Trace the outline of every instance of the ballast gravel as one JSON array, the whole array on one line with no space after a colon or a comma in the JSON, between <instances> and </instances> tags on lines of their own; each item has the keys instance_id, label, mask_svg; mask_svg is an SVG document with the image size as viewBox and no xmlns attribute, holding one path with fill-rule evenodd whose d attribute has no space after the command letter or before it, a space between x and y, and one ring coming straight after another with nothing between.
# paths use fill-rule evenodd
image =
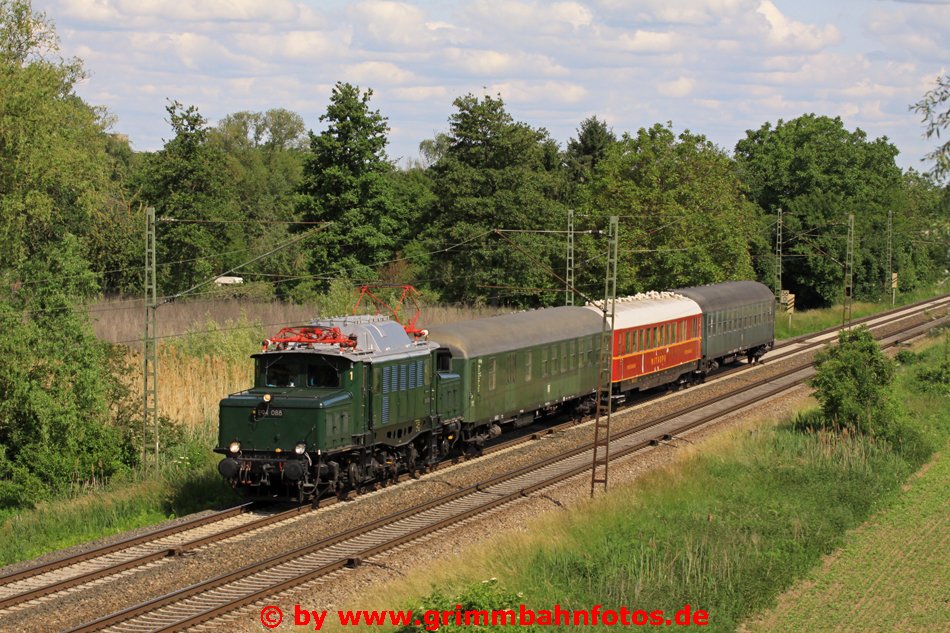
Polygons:
<instances>
[{"instance_id":1,"label":"ballast gravel","mask_svg":"<svg viewBox=\"0 0 950 633\"><path fill-rule=\"evenodd\" d=\"M95 582L95 588L66 592L45 598L39 606L34 603L0 613L3 630L46 632L74 627L147 600L269 558L337 533L511 470L566 451L592 439L593 425L589 422L543 438L456 465L444 465L433 473L295 518L282 523ZM563 511L589 497L590 478L579 477L441 532L436 535L387 553L356 569L340 572L273 599L273 604L290 605L297 603L316 609L334 609L353 604L363 590L406 574L410 569L458 552L461 544L477 543L506 530L523 530L526 522L544 512ZM611 427L614 432L667 414L701 400L731 392L749 373L741 372L736 376L652 399L614 414ZM661 445L610 465L611 488L671 461L676 451L670 445ZM696 442L757 413L759 406L692 431L684 441ZM229 629L261 631L258 604L237 612L227 619ZM791 394L770 400L769 412L792 411L809 391L801 386ZM801 363L802 354L791 360L766 361L756 375L781 373L791 363ZM207 630L221 630L224 620L214 620ZM59 552L48 556L56 559L64 554Z\"/></svg>"}]
</instances>

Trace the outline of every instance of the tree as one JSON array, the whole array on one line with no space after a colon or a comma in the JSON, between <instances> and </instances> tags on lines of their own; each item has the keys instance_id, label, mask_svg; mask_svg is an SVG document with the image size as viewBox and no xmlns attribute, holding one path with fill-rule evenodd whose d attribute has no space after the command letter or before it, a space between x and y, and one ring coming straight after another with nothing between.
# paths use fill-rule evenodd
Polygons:
<instances>
[{"instance_id":1,"label":"tree","mask_svg":"<svg viewBox=\"0 0 950 633\"><path fill-rule=\"evenodd\" d=\"M172 293L181 291L248 259L244 230L236 221L244 219L239 213L227 172L220 167L226 162L220 149L209 143L210 130L195 106L186 107L175 100L166 105L170 124L175 134L159 151L146 157L135 178L140 202L155 207L157 216L184 222L162 223L157 242L159 263L168 263L159 269L159 293Z\"/></svg>"},{"instance_id":2,"label":"tree","mask_svg":"<svg viewBox=\"0 0 950 633\"><path fill-rule=\"evenodd\" d=\"M93 231L107 228L119 187L110 179L113 162L107 151L109 138L104 131L109 122L104 112L89 106L76 96L74 86L85 76L79 59L64 60L58 56L58 39L52 24L43 13L34 13L27 0L0 0L0 263L7 274L34 257L50 243L59 242L66 233L83 237L95 267L99 269L104 253Z\"/></svg>"},{"instance_id":3,"label":"tree","mask_svg":"<svg viewBox=\"0 0 950 633\"><path fill-rule=\"evenodd\" d=\"M325 280L333 276L349 278L373 278L381 264L392 258L397 246L393 237L399 228L390 211L392 204L388 176L393 169L385 154L388 127L386 118L368 106L374 92L370 88L362 93L359 87L339 81L333 89L327 111L319 119L328 126L321 134L310 133L310 154L304 167L299 210L306 221L332 222L331 226L319 234L312 249L311 271Z\"/></svg>"},{"instance_id":4,"label":"tree","mask_svg":"<svg viewBox=\"0 0 950 633\"><path fill-rule=\"evenodd\" d=\"M926 93L923 98L910 108L921 116L921 122L926 125L925 135L928 139L932 137L939 139L942 130L946 130L950 123L950 75L944 75L936 78L936 87ZM943 180L950 172L950 138L921 160L931 160L935 163L929 174L937 181Z\"/></svg>"},{"instance_id":5,"label":"tree","mask_svg":"<svg viewBox=\"0 0 950 633\"><path fill-rule=\"evenodd\" d=\"M248 259L290 239L293 222L297 220L297 191L302 182L305 157L306 129L301 115L282 109L274 109L264 112L239 112L225 116L209 133L207 143L221 154L223 161L219 168L225 170L235 204L240 210L240 216L248 221L244 226L244 238L248 246ZM254 278L255 274L266 274L270 280L273 275L297 277L308 273L300 249L288 249L241 269L242 276ZM278 294L285 295L293 290L286 284L280 284L276 286ZM258 288L274 288L259 283Z\"/></svg>"},{"instance_id":6,"label":"tree","mask_svg":"<svg viewBox=\"0 0 950 633\"><path fill-rule=\"evenodd\" d=\"M582 210L601 224L610 215L621 215L618 293L622 294L747 278L753 276L749 248L755 234L755 209L745 200L731 160L705 137L686 131L676 136L669 125L657 124L648 129L642 127L635 136L626 134L609 148L593 172L590 183L581 188ZM596 256L603 250L584 237L579 243L586 252L578 257L583 261L599 261ZM602 266L580 271L589 286L603 278Z\"/></svg>"},{"instance_id":7,"label":"tree","mask_svg":"<svg viewBox=\"0 0 950 633\"><path fill-rule=\"evenodd\" d=\"M604 121L600 121L595 115L582 121L577 131L577 138L568 140L566 157L572 180L578 183L588 182L597 165L605 158L608 150L617 141L617 137Z\"/></svg>"},{"instance_id":8,"label":"tree","mask_svg":"<svg viewBox=\"0 0 950 633\"><path fill-rule=\"evenodd\" d=\"M123 235L115 221L124 175L122 143L104 133L109 121L104 112L90 107L75 95L74 86L83 75L81 61L58 58L58 42L52 23L24 0L0 0L0 282L0 485L0 507L22 506L93 478L107 477L132 463L124 431L116 426L109 405L118 405L119 384L110 371L108 348L94 337L84 302L99 292L98 274L109 260L113 234Z\"/></svg>"},{"instance_id":9,"label":"tree","mask_svg":"<svg viewBox=\"0 0 950 633\"><path fill-rule=\"evenodd\" d=\"M0 290L0 352L5 360L0 366L0 507L22 506L66 490L74 483L106 478L134 463L123 460L136 452L129 451L121 430L111 421L110 406L120 404L112 398L120 389L110 369L107 345L95 339L86 310L76 306L77 298L93 295L98 289L95 277L82 255L81 240L67 234L60 243L45 244L34 259L23 266L24 273L32 282L12 291L5 287Z\"/></svg>"},{"instance_id":10,"label":"tree","mask_svg":"<svg viewBox=\"0 0 950 633\"><path fill-rule=\"evenodd\" d=\"M847 131L841 119L807 114L787 122L780 120L774 127L768 122L756 131L749 130L736 146L735 155L740 176L751 198L762 210L761 225L770 227L760 242L774 245L774 221L780 206L783 210L783 286L797 295L796 303L801 306L829 305L842 297L848 214L855 213L856 227L855 295L871 299L881 295L885 256L887 211L893 207L901 189L901 172L894 161L899 151L884 137L870 141L862 130ZM757 268L762 274L771 255L770 250L758 251Z\"/></svg>"},{"instance_id":11,"label":"tree","mask_svg":"<svg viewBox=\"0 0 950 633\"><path fill-rule=\"evenodd\" d=\"M437 162L431 168L436 200L426 221L425 252L439 251L423 262L434 281L432 286L442 291L446 300L474 303L487 302L531 306L550 304L558 298L559 292L537 292L536 288L557 288L559 283L547 269L563 270L563 241L544 234L522 234L509 236L517 247L492 234L493 229L509 229L546 231L563 229L566 217L567 182L562 170L560 152L546 131L513 120L500 97L477 97L470 94L453 101L457 110L449 117L449 133L433 145L440 148Z\"/></svg>"},{"instance_id":12,"label":"tree","mask_svg":"<svg viewBox=\"0 0 950 633\"><path fill-rule=\"evenodd\" d=\"M845 428L865 434L888 436L896 417L889 394L895 371L895 363L884 354L865 325L855 329L841 331L837 347L833 346L819 353L816 358L816 375L810 380L825 421L838 428Z\"/></svg>"}]
</instances>

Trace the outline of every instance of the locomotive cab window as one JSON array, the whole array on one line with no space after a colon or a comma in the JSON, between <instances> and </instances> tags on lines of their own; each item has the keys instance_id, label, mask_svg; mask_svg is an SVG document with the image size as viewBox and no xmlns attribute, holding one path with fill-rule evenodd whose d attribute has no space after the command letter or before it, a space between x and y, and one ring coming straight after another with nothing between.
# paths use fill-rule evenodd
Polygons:
<instances>
[{"instance_id":1,"label":"locomotive cab window","mask_svg":"<svg viewBox=\"0 0 950 633\"><path fill-rule=\"evenodd\" d=\"M438 372L451 372L451 362L452 358L450 352L446 350L438 350L436 357L436 368Z\"/></svg>"},{"instance_id":2,"label":"locomotive cab window","mask_svg":"<svg viewBox=\"0 0 950 633\"><path fill-rule=\"evenodd\" d=\"M298 382L299 366L295 359L288 358L282 354L275 357L269 356L257 358L256 379L257 387L295 387Z\"/></svg>"},{"instance_id":3,"label":"locomotive cab window","mask_svg":"<svg viewBox=\"0 0 950 633\"><path fill-rule=\"evenodd\" d=\"M339 387L341 383L340 378L340 371L328 361L321 358L319 362L313 363L309 363L307 367L307 386L315 388L332 388Z\"/></svg>"}]
</instances>

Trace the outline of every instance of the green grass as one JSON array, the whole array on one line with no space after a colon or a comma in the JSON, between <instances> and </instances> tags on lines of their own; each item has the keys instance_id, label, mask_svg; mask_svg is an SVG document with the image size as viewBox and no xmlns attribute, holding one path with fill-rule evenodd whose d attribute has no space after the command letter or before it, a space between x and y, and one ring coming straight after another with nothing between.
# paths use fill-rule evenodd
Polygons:
<instances>
[{"instance_id":1,"label":"green grass","mask_svg":"<svg viewBox=\"0 0 950 633\"><path fill-rule=\"evenodd\" d=\"M40 556L45 553L121 532L158 523L168 519L235 501L235 496L216 471L216 465L208 458L186 467L170 465L161 476L140 477L135 480L116 482L95 490L86 490L69 498L40 503L33 509L8 512L0 518L0 566ZM182 453L178 460L188 460L187 453Z\"/></svg>"},{"instance_id":2,"label":"green grass","mask_svg":"<svg viewBox=\"0 0 950 633\"><path fill-rule=\"evenodd\" d=\"M785 339L819 331L840 325L842 320L842 305L836 305L828 308L808 310L790 314L776 314L775 333L777 339ZM950 290L946 282L904 293L898 293L895 306L891 305L890 296L880 302L855 302L852 306L852 318L860 318L927 299L944 294Z\"/></svg>"},{"instance_id":3,"label":"green grass","mask_svg":"<svg viewBox=\"0 0 950 633\"><path fill-rule=\"evenodd\" d=\"M950 612L946 604L946 589L950 584L950 527L947 522L947 491L950 486L950 445L945 445L941 452L918 477L914 477L907 492L891 507L879 514L849 537L845 546L780 598L777 606L757 615L742 628L748 633L767 633L778 630L794 633L804 633L820 630L848 630L885 633L900 631L904 633L950 630Z\"/></svg>"},{"instance_id":4,"label":"green grass","mask_svg":"<svg viewBox=\"0 0 950 633\"><path fill-rule=\"evenodd\" d=\"M634 489L635 503L616 495L558 528L563 532L558 545L541 549L513 569L519 570L510 581L538 606L557 603L578 606L601 604L673 612L688 603L710 613L710 630L731 631L749 613L768 604L772 598L839 544L842 533L863 521L873 510L875 501L894 491L910 472L908 465L880 444L859 436L845 439L832 435L802 434L787 428L777 428L737 441L728 452L702 456L681 465L675 476L665 472L648 478Z\"/></svg>"},{"instance_id":5,"label":"green grass","mask_svg":"<svg viewBox=\"0 0 950 633\"><path fill-rule=\"evenodd\" d=\"M931 447L945 445L950 434L950 399L921 388L916 377L922 367L934 367L944 356L943 343L913 357L913 362L900 371L895 393L905 409L904 423L916 440L897 446L862 436L800 431L792 420L752 432L738 432L719 439L668 469L654 473L577 511L528 526L533 535L502 548L466 555L466 560L482 558L480 569L499 577L502 595L518 592L530 608L549 609L554 605L583 609L599 604L606 608L674 612L686 604L709 612L709 631L734 631L747 617L772 605L776 597L814 569L822 559L845 543L848 532L900 498L902 485L930 452L920 450L920 437ZM449 578L439 587L456 588L461 596L471 592L470 581Z\"/></svg>"}]
</instances>

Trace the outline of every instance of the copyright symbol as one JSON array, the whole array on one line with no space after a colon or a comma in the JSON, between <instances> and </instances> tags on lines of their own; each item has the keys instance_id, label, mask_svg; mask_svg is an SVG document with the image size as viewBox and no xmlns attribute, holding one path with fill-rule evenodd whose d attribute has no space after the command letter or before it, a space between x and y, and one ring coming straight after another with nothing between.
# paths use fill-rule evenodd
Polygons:
<instances>
[{"instance_id":1,"label":"copyright symbol","mask_svg":"<svg viewBox=\"0 0 950 633\"><path fill-rule=\"evenodd\" d=\"M273 629L280 625L283 618L283 614L280 608L276 606L265 606L260 613L260 619L263 626Z\"/></svg>"}]
</instances>

